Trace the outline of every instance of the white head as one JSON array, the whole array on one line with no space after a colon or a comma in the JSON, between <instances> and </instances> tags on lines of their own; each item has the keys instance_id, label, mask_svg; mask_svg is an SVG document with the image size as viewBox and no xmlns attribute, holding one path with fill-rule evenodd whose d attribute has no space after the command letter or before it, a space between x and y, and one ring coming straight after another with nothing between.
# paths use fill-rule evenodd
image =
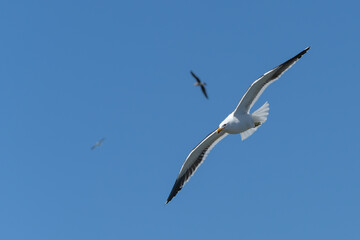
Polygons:
<instances>
[{"instance_id":1,"label":"white head","mask_svg":"<svg viewBox=\"0 0 360 240\"><path fill-rule=\"evenodd\" d=\"M218 129L217 130L216 129L217 133L219 133L225 129L226 127L226 123L224 124L220 124Z\"/></svg>"},{"instance_id":2,"label":"white head","mask_svg":"<svg viewBox=\"0 0 360 240\"><path fill-rule=\"evenodd\" d=\"M230 122L233 117L232 115L234 114L232 113L219 124L219 128L217 129L217 133L219 133L224 130L226 131L228 125L230 125Z\"/></svg>"}]
</instances>

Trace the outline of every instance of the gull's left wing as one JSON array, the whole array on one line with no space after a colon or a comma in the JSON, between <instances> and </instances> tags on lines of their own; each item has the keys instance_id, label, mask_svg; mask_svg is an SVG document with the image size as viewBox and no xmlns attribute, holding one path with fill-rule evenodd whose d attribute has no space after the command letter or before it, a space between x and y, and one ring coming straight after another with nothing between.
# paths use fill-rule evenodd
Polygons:
<instances>
[{"instance_id":1,"label":"gull's left wing","mask_svg":"<svg viewBox=\"0 0 360 240\"><path fill-rule=\"evenodd\" d=\"M223 132L217 133L217 131L214 131L208 135L204 140L193 149L186 159L183 165L172 189L167 199L166 204L171 201L174 196L180 191L185 184L191 177L206 158L214 146L226 136L229 134Z\"/></svg>"},{"instance_id":2,"label":"gull's left wing","mask_svg":"<svg viewBox=\"0 0 360 240\"><path fill-rule=\"evenodd\" d=\"M286 71L300 59L310 48L308 47L292 58L278 66L269 71L256 80L249 88L245 94L240 101L237 107L234 112L235 114L240 113L248 113L251 108L263 92L271 83L275 81Z\"/></svg>"},{"instance_id":3,"label":"gull's left wing","mask_svg":"<svg viewBox=\"0 0 360 240\"><path fill-rule=\"evenodd\" d=\"M202 85L201 84L201 89L206 98L208 99L208 97L205 87Z\"/></svg>"},{"instance_id":4,"label":"gull's left wing","mask_svg":"<svg viewBox=\"0 0 360 240\"><path fill-rule=\"evenodd\" d=\"M200 79L191 71L190 70L191 75L195 78L198 83L201 83Z\"/></svg>"}]
</instances>

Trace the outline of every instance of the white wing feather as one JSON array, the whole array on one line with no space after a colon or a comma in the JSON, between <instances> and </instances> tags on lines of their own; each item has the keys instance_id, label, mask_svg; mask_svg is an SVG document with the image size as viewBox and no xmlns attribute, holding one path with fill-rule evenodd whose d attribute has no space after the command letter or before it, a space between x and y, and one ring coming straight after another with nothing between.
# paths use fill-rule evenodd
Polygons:
<instances>
[{"instance_id":1,"label":"white wing feather","mask_svg":"<svg viewBox=\"0 0 360 240\"><path fill-rule=\"evenodd\" d=\"M249 88L240 101L237 107L234 112L234 114L240 114L249 113L251 108L261 95L266 88L272 83L281 77L281 75L297 62L311 47L307 47L307 48L292 58L288 60L280 65L267 72L255 81Z\"/></svg>"}]
</instances>

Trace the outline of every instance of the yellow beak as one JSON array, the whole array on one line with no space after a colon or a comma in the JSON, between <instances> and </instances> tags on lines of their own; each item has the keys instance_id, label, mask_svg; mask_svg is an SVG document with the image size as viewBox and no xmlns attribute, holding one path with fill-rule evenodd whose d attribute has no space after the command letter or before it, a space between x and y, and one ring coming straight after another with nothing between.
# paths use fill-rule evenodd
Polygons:
<instances>
[{"instance_id":1,"label":"yellow beak","mask_svg":"<svg viewBox=\"0 0 360 240\"><path fill-rule=\"evenodd\" d=\"M223 129L224 128L219 128L216 130L218 134L219 133L220 133Z\"/></svg>"}]
</instances>

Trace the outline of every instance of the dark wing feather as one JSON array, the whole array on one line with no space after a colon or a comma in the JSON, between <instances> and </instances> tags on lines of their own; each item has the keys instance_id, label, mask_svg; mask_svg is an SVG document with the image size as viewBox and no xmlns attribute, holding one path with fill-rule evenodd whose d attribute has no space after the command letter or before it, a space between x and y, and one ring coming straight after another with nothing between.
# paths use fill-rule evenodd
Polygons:
<instances>
[{"instance_id":1,"label":"dark wing feather","mask_svg":"<svg viewBox=\"0 0 360 240\"><path fill-rule=\"evenodd\" d=\"M229 134L222 132L218 133L214 131L208 135L203 141L194 148L188 156L183 165L173 187L167 199L166 204L171 201L174 196L180 191L185 184L191 177L206 158L209 153L216 144L226 136Z\"/></svg>"},{"instance_id":2,"label":"dark wing feather","mask_svg":"<svg viewBox=\"0 0 360 240\"><path fill-rule=\"evenodd\" d=\"M206 98L208 99L208 97L205 87L202 85L201 84L201 89Z\"/></svg>"},{"instance_id":3,"label":"dark wing feather","mask_svg":"<svg viewBox=\"0 0 360 240\"><path fill-rule=\"evenodd\" d=\"M200 79L191 71L190 70L191 75L195 78L198 83L201 83Z\"/></svg>"},{"instance_id":4,"label":"dark wing feather","mask_svg":"<svg viewBox=\"0 0 360 240\"><path fill-rule=\"evenodd\" d=\"M253 105L257 100L262 93L267 87L270 84L276 80L287 70L301 58L311 47L309 47L304 50L292 58L283 63L269 71L256 80L249 88L245 94L240 101L234 113L242 112L240 113L245 113L249 111Z\"/></svg>"}]
</instances>

